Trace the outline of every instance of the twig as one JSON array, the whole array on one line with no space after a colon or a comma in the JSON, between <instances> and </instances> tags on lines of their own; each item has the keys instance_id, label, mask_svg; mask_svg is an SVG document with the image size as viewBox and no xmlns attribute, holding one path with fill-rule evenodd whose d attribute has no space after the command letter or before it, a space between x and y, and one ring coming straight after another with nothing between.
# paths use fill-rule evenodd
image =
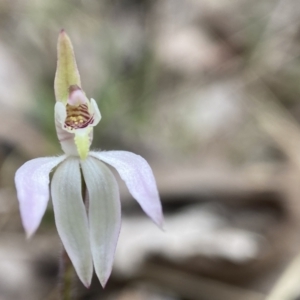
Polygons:
<instances>
[{"instance_id":1,"label":"twig","mask_svg":"<svg viewBox=\"0 0 300 300\"><path fill-rule=\"evenodd\" d=\"M275 95L264 85L260 79L258 79L251 83L251 92L249 88L247 95L250 95L251 100L248 106L261 127L274 141L287 156L291 162L295 164L300 170L300 156L299 152L300 146L300 128L298 122L279 102Z\"/></svg>"},{"instance_id":2,"label":"twig","mask_svg":"<svg viewBox=\"0 0 300 300\"><path fill-rule=\"evenodd\" d=\"M167 267L152 263L147 263L139 275L139 278L150 280L168 287L172 289L182 297L187 299L196 300L200 299L215 300L225 299L236 300L263 300L266 296L260 293L247 290L200 276L195 276L184 272L171 269Z\"/></svg>"},{"instance_id":3,"label":"twig","mask_svg":"<svg viewBox=\"0 0 300 300\"><path fill-rule=\"evenodd\" d=\"M298 254L298 256L293 260L279 280L269 295L266 299L267 300L290 300L295 299L299 296L300 292L300 284L299 286L300 278L300 254Z\"/></svg>"}]
</instances>

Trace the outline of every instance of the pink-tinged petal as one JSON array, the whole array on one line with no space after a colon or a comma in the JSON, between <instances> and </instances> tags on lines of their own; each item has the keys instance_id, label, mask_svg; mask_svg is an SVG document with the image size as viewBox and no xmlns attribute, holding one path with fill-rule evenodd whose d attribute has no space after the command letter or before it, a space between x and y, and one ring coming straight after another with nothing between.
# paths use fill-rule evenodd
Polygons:
<instances>
[{"instance_id":1,"label":"pink-tinged petal","mask_svg":"<svg viewBox=\"0 0 300 300\"><path fill-rule=\"evenodd\" d=\"M87 159L81 162L82 169L88 192L89 198L89 214L90 236L91 249L96 273L103 287L104 287L111 273L115 251L120 230L121 224L121 212L118 185L112 173L105 164L92 157L88 157Z\"/></svg>"},{"instance_id":2,"label":"pink-tinged petal","mask_svg":"<svg viewBox=\"0 0 300 300\"><path fill-rule=\"evenodd\" d=\"M82 186L80 169L79 164L79 160L75 157L68 157L57 169L54 174L51 183L51 193L55 217L56 226L60 237L67 253L71 260L79 278L86 287L90 285L92 277L93 271L92 257L90 248L88 222L86 210L82 196Z\"/></svg>"},{"instance_id":3,"label":"pink-tinged petal","mask_svg":"<svg viewBox=\"0 0 300 300\"><path fill-rule=\"evenodd\" d=\"M114 167L125 182L131 195L138 201L144 211L158 226L163 227L163 216L161 204L155 180L151 169L148 163L140 156L130 152L124 151L108 151L106 152L90 152L90 155L101 160Z\"/></svg>"},{"instance_id":4,"label":"pink-tinged petal","mask_svg":"<svg viewBox=\"0 0 300 300\"><path fill-rule=\"evenodd\" d=\"M65 159L64 155L59 157L53 157L37 158L29 161L22 165L17 171L15 177L15 183L17 191L17 195L19 202L22 222L28 238L36 231L39 226L46 209L49 198L49 174L52 170L54 168Z\"/></svg>"}]
</instances>

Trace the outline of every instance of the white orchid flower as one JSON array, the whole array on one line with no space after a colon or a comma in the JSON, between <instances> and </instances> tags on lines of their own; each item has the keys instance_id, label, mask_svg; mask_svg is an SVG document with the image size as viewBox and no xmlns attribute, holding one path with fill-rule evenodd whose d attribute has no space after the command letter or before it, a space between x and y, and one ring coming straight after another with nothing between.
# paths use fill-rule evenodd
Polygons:
<instances>
[{"instance_id":1,"label":"white orchid flower","mask_svg":"<svg viewBox=\"0 0 300 300\"><path fill-rule=\"evenodd\" d=\"M15 181L20 208L21 217L24 228L28 237L32 236L38 228L47 207L48 201L51 195L53 205L56 225L58 233L80 279L86 287L90 285L94 268L103 287L110 275L121 224L121 212L119 194L117 182L107 164L115 168L128 187L130 193L138 202L143 210L158 226L162 227L163 218L161 205L154 177L151 169L147 162L140 156L126 151L111 151L103 152L89 151L93 135L93 127L100 121L101 117L97 104L94 99L88 100L81 88L80 79L71 42L66 33L62 31L59 36L58 43L58 60L55 81L55 93L57 101L55 107L55 122L58 138L65 155L57 157L36 158L27 162L18 169L15 176ZM49 176L53 172L51 183Z\"/></svg>"}]
</instances>

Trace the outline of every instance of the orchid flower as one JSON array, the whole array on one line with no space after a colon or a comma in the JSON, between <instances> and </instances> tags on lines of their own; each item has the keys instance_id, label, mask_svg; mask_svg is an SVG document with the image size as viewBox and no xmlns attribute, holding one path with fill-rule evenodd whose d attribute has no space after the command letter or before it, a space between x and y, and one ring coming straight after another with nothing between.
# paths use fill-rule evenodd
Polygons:
<instances>
[{"instance_id":1,"label":"orchid flower","mask_svg":"<svg viewBox=\"0 0 300 300\"><path fill-rule=\"evenodd\" d=\"M143 210L158 226L162 227L163 218L161 205L154 177L151 169L147 162L140 156L127 151L109 151L105 152L89 151L93 136L93 127L99 123L101 115L95 100L87 98L81 87L80 77L77 67L71 41L63 29L58 38L58 53L57 68L55 78L55 123L57 133L64 155L57 157L36 158L27 162L18 169L15 176L15 181L20 208L20 212L23 226L28 237L32 236L39 226L47 207L49 198L52 198L56 226L63 245L81 281L86 287L90 285L94 269L102 285L105 285L111 273L113 261L121 224L121 212L118 186L116 180L107 165L114 167L127 186L130 193L138 202ZM49 176L53 172L51 183Z\"/></svg>"}]
</instances>

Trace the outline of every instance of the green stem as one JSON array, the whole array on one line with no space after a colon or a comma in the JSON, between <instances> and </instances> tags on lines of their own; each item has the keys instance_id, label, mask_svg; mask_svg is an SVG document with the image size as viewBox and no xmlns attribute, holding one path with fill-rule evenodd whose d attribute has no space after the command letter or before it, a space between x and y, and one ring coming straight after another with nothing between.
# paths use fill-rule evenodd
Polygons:
<instances>
[{"instance_id":1,"label":"green stem","mask_svg":"<svg viewBox=\"0 0 300 300\"><path fill-rule=\"evenodd\" d=\"M73 281L75 277L76 279L75 271L72 263L66 251L63 246L63 249L61 255L59 269L60 267L59 284L59 299L62 300L73 300L75 299L73 285ZM89 201L86 186L82 175L82 193L83 201L85 205L87 210L88 210L88 205Z\"/></svg>"},{"instance_id":2,"label":"green stem","mask_svg":"<svg viewBox=\"0 0 300 300\"><path fill-rule=\"evenodd\" d=\"M72 263L69 257L64 248L63 249L60 261L60 287L59 292L60 296L59 299L64 300L73 300L72 293L72 283L74 275L74 271Z\"/></svg>"}]
</instances>

